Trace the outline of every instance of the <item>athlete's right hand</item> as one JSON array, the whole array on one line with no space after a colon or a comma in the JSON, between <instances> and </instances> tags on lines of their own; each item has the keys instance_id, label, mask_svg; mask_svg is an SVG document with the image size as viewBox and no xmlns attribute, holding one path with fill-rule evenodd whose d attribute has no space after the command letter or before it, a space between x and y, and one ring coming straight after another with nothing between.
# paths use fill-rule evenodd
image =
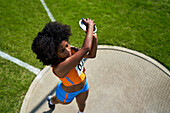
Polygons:
<instances>
[{"instance_id":1,"label":"athlete's right hand","mask_svg":"<svg viewBox=\"0 0 170 113\"><path fill-rule=\"evenodd\" d=\"M94 24L93 20L89 19L90 18L84 19L83 17L83 21L87 27L94 27L95 23Z\"/></svg>"}]
</instances>

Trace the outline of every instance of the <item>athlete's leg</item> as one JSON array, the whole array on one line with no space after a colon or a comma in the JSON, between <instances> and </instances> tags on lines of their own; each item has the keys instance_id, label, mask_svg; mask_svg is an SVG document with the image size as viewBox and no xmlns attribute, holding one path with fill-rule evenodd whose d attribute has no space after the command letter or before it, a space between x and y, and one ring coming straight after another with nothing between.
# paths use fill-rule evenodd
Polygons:
<instances>
[{"instance_id":1,"label":"athlete's leg","mask_svg":"<svg viewBox=\"0 0 170 113\"><path fill-rule=\"evenodd\" d=\"M83 112L85 108L86 100L87 99L89 90L85 91L87 92L80 93L80 94L76 96L76 101L78 105L79 109L79 111Z\"/></svg>"},{"instance_id":2,"label":"athlete's leg","mask_svg":"<svg viewBox=\"0 0 170 113\"><path fill-rule=\"evenodd\" d=\"M51 99L51 102L54 104L58 104L59 102L58 98L57 98L55 94Z\"/></svg>"}]
</instances>

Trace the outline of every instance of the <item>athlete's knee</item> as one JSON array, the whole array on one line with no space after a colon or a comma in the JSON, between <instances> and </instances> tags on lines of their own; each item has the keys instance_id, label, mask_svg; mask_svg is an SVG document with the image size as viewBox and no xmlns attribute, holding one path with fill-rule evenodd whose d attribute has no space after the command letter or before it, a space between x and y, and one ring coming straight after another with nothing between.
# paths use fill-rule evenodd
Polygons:
<instances>
[{"instance_id":1,"label":"athlete's knee","mask_svg":"<svg viewBox=\"0 0 170 113\"><path fill-rule=\"evenodd\" d=\"M83 100L79 99L77 99L76 101L79 106L85 106L86 104L86 100L81 99Z\"/></svg>"},{"instance_id":2,"label":"athlete's knee","mask_svg":"<svg viewBox=\"0 0 170 113\"><path fill-rule=\"evenodd\" d=\"M58 104L59 103L58 99L54 96L51 98L51 102L54 104Z\"/></svg>"}]
</instances>

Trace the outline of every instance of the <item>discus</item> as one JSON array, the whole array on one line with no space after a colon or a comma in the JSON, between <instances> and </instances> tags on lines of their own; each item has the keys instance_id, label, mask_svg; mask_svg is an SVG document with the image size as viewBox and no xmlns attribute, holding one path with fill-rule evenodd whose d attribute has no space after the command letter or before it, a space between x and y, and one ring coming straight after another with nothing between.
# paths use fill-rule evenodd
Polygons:
<instances>
[{"instance_id":1,"label":"discus","mask_svg":"<svg viewBox=\"0 0 170 113\"><path fill-rule=\"evenodd\" d=\"M79 25L82 30L86 32L87 32L87 28L83 20L83 18L79 21ZM94 35L97 31L97 28L95 24L94 26L93 33Z\"/></svg>"}]
</instances>

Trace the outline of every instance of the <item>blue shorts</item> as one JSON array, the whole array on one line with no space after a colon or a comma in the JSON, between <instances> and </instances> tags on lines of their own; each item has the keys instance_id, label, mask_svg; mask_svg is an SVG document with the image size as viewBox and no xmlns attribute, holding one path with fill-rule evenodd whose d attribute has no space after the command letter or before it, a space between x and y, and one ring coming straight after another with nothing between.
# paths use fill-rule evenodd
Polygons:
<instances>
[{"instance_id":1,"label":"blue shorts","mask_svg":"<svg viewBox=\"0 0 170 113\"><path fill-rule=\"evenodd\" d=\"M88 82L86 78L86 82L84 86L81 90L74 92L68 93L63 90L61 86L62 82L60 81L56 89L56 97L61 101L65 103L71 102L74 98L76 96L79 94L84 92L88 90L89 88Z\"/></svg>"}]
</instances>

